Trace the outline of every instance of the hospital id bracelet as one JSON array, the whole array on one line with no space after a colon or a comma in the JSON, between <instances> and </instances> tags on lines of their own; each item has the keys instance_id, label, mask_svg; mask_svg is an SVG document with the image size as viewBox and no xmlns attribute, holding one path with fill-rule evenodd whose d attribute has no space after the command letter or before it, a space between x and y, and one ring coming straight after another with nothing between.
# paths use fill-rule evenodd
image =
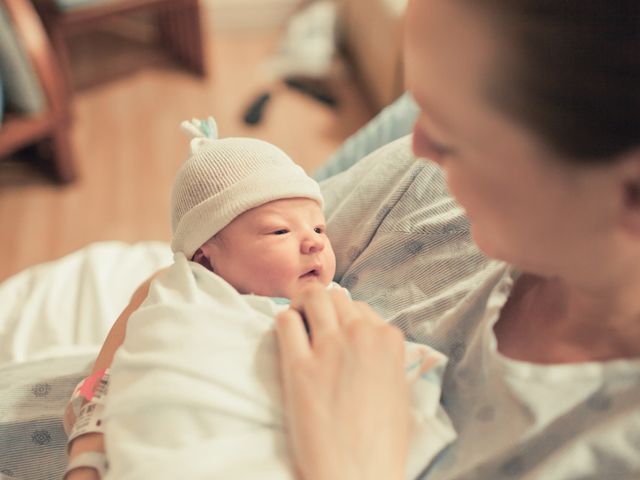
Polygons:
<instances>
[{"instance_id":1,"label":"hospital id bracelet","mask_svg":"<svg viewBox=\"0 0 640 480\"><path fill-rule=\"evenodd\" d=\"M94 398L93 400L83 406L78 416L68 437L67 444L68 448L75 439L83 435L90 433L98 433L103 434L104 430L102 422L104 407L104 403Z\"/></svg>"},{"instance_id":2,"label":"hospital id bracelet","mask_svg":"<svg viewBox=\"0 0 640 480\"><path fill-rule=\"evenodd\" d=\"M96 452L86 452L78 454L71 459L63 476L63 480L65 480L70 472L79 468L91 468L96 470L100 478L104 477L108 468L108 464L106 456L104 453Z\"/></svg>"},{"instance_id":3,"label":"hospital id bracelet","mask_svg":"<svg viewBox=\"0 0 640 480\"><path fill-rule=\"evenodd\" d=\"M108 390L109 376L109 369L105 368L95 372L95 373L84 379L80 384L77 392L77 396L89 402L94 398L101 398L105 396Z\"/></svg>"},{"instance_id":4,"label":"hospital id bracelet","mask_svg":"<svg viewBox=\"0 0 640 480\"><path fill-rule=\"evenodd\" d=\"M102 398L106 396L108 390L109 378L109 369L102 369L97 371L93 374L79 382L75 388L65 409L63 422L65 433L69 434L72 429L77 417L80 415L81 408L88 402L94 398Z\"/></svg>"}]
</instances>

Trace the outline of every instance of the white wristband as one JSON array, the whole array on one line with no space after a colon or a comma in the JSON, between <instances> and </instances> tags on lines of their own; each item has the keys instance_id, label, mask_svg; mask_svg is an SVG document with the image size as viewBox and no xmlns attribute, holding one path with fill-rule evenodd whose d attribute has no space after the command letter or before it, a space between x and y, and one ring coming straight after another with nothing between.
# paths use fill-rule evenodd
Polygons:
<instances>
[{"instance_id":1,"label":"white wristband","mask_svg":"<svg viewBox=\"0 0 640 480\"><path fill-rule=\"evenodd\" d=\"M100 478L104 477L108 468L108 464L106 456L104 453L96 452L86 452L78 454L71 459L64 474L63 480L65 480L71 471L80 468L91 468L96 470Z\"/></svg>"},{"instance_id":2,"label":"white wristband","mask_svg":"<svg viewBox=\"0 0 640 480\"><path fill-rule=\"evenodd\" d=\"M97 371L93 374L79 382L75 388L65 410L63 421L65 432L69 434L81 412L82 407L88 402L95 400L103 400L106 396L108 391L109 377L109 369L105 368Z\"/></svg>"},{"instance_id":3,"label":"white wristband","mask_svg":"<svg viewBox=\"0 0 640 480\"><path fill-rule=\"evenodd\" d=\"M91 401L83 406L78 417L75 422L67 440L67 447L69 448L71 444L77 437L90 433L104 433L102 422L104 406L104 404L99 400L95 398Z\"/></svg>"}]
</instances>

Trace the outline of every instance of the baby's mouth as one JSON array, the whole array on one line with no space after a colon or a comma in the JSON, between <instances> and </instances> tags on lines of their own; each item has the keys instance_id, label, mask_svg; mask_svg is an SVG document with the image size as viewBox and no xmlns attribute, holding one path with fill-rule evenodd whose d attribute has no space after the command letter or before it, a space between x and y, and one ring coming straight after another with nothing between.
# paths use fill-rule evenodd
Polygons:
<instances>
[{"instance_id":1,"label":"baby's mouth","mask_svg":"<svg viewBox=\"0 0 640 480\"><path fill-rule=\"evenodd\" d=\"M315 278L319 277L321 272L319 268L313 268L302 275L299 277L305 279L310 278Z\"/></svg>"}]
</instances>

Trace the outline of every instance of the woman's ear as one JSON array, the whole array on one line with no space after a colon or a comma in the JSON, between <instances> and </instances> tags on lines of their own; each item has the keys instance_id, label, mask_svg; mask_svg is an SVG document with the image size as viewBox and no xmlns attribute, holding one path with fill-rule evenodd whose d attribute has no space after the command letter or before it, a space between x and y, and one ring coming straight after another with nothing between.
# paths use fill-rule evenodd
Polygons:
<instances>
[{"instance_id":1,"label":"woman's ear","mask_svg":"<svg viewBox=\"0 0 640 480\"><path fill-rule=\"evenodd\" d=\"M632 235L640 239L640 149L637 149L626 155L622 162L624 162L622 169L623 173L622 186L622 204L623 208L622 217L622 225L625 230Z\"/></svg>"},{"instance_id":2,"label":"woman's ear","mask_svg":"<svg viewBox=\"0 0 640 480\"><path fill-rule=\"evenodd\" d=\"M214 270L213 265L211 261L211 257L210 244L206 243L197 249L192 258L192 262L193 261L201 265L209 270L213 272Z\"/></svg>"}]
</instances>

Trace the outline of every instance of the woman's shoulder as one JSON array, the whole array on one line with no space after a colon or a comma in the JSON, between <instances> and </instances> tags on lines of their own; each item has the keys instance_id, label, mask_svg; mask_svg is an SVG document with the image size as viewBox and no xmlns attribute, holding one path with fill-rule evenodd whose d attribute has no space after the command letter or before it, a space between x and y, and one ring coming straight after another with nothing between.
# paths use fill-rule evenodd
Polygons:
<instances>
[{"instance_id":1,"label":"woman's shoulder","mask_svg":"<svg viewBox=\"0 0 640 480\"><path fill-rule=\"evenodd\" d=\"M468 224L463 212L448 193L443 173L435 164L416 158L412 153L410 137L404 137L375 151L348 170L322 183L326 204L328 230L337 256L337 278L343 278L347 271L373 242L392 241L395 246L404 246L411 255L418 253L426 245L442 244L446 240L452 253L458 240L468 241Z\"/></svg>"},{"instance_id":2,"label":"woman's shoulder","mask_svg":"<svg viewBox=\"0 0 640 480\"><path fill-rule=\"evenodd\" d=\"M467 318L471 314L463 314L464 308L472 308L468 299L491 288L507 265L489 259L479 250L471 238L470 225L464 212L448 193L443 173L437 165L412 155L410 137L404 137L375 151L350 169L323 184L328 201L328 229L337 258L337 278L339 283L350 290L354 298L368 302L386 319L402 328L409 339L421 342L429 341L448 317L457 324L456 316ZM478 311L471 316L480 317L482 308L480 302L473 307Z\"/></svg>"}]
</instances>

